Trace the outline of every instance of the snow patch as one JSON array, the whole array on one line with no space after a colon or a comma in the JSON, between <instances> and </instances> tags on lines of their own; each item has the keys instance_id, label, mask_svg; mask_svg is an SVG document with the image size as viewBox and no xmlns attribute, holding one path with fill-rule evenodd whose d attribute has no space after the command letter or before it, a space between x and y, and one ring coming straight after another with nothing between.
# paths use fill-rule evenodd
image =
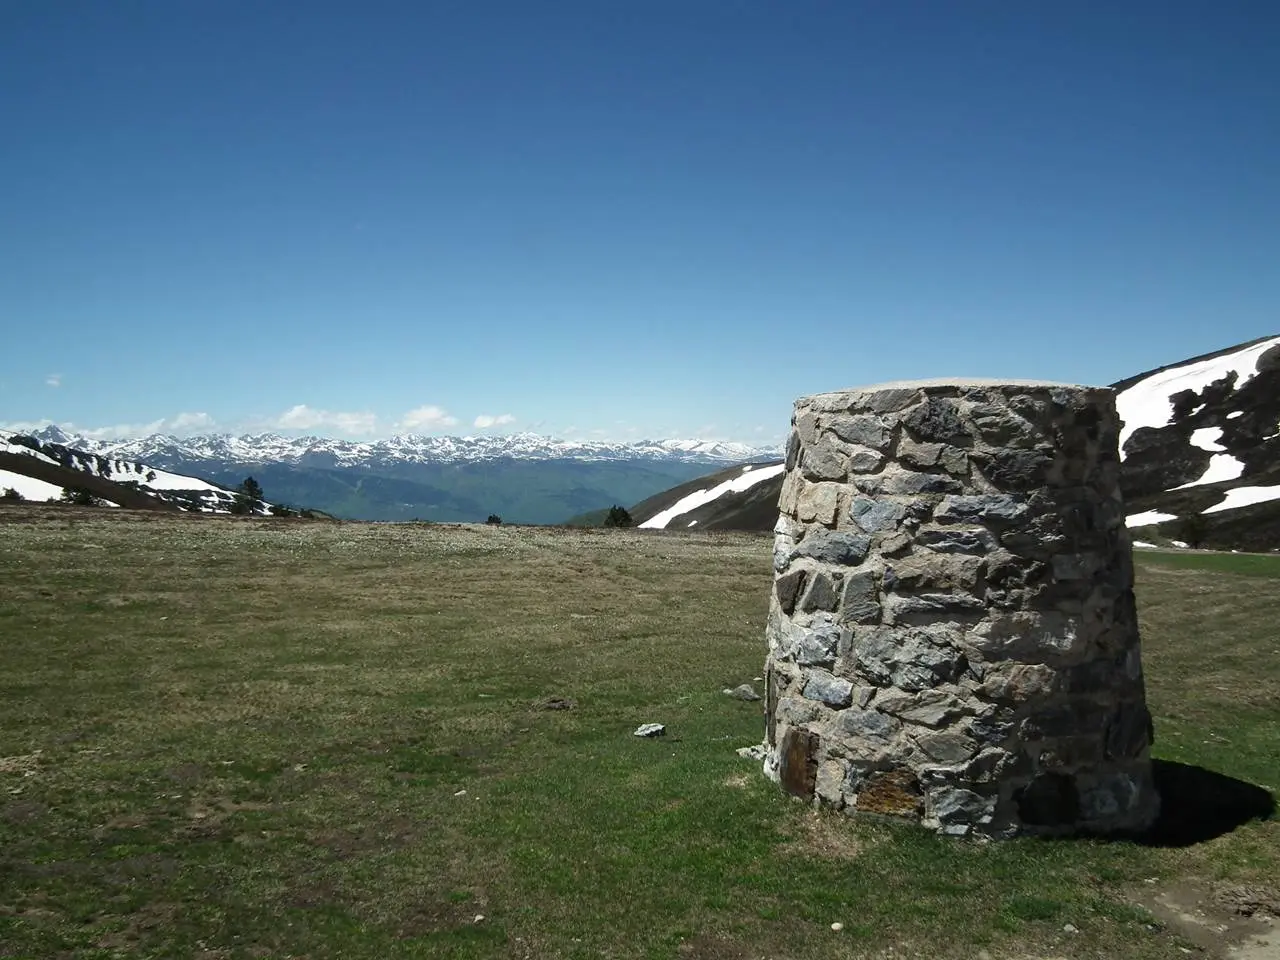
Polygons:
<instances>
[{"instance_id":1,"label":"snow patch","mask_svg":"<svg viewBox=\"0 0 1280 960\"><path fill-rule=\"evenodd\" d=\"M1221 445L1223 430L1219 427L1210 427L1193 430L1189 443L1199 448L1211 452L1219 452L1227 449Z\"/></svg>"},{"instance_id":2,"label":"snow patch","mask_svg":"<svg viewBox=\"0 0 1280 960\"><path fill-rule=\"evenodd\" d=\"M1237 373L1236 390L1248 382L1256 373L1257 361L1266 351L1280 343L1279 336L1222 356L1179 366L1150 375L1117 395L1116 400L1117 411L1123 423L1119 438L1120 457L1123 461L1125 444L1135 431L1143 427L1161 427L1169 424L1174 409L1169 397L1184 390L1201 391L1208 385L1232 372Z\"/></svg>"},{"instance_id":3,"label":"snow patch","mask_svg":"<svg viewBox=\"0 0 1280 960\"><path fill-rule=\"evenodd\" d=\"M1215 513L1259 503L1280 499L1280 485L1268 486L1242 486L1227 491L1225 499L1221 502L1204 510L1204 514Z\"/></svg>"},{"instance_id":4,"label":"snow patch","mask_svg":"<svg viewBox=\"0 0 1280 960\"><path fill-rule=\"evenodd\" d=\"M9 487L15 490L26 500L34 502L61 501L63 488L43 480L0 469L0 492ZM117 503L98 497L99 504L117 508Z\"/></svg>"},{"instance_id":5,"label":"snow patch","mask_svg":"<svg viewBox=\"0 0 1280 960\"><path fill-rule=\"evenodd\" d=\"M32 449L24 445L12 443L6 441L0 448L0 452L4 452L14 454L26 455L51 464L57 465L58 461L51 457L41 452Z\"/></svg>"},{"instance_id":6,"label":"snow patch","mask_svg":"<svg viewBox=\"0 0 1280 960\"><path fill-rule=\"evenodd\" d=\"M1198 479L1170 489L1179 490L1224 481L1237 479L1243 474L1244 464L1232 455L1223 453L1212 456L1209 464L1205 471Z\"/></svg>"},{"instance_id":7,"label":"snow patch","mask_svg":"<svg viewBox=\"0 0 1280 960\"><path fill-rule=\"evenodd\" d=\"M1131 544L1135 547L1148 548L1158 548L1156 544L1138 540L1134 540Z\"/></svg>"},{"instance_id":8,"label":"snow patch","mask_svg":"<svg viewBox=\"0 0 1280 960\"><path fill-rule=\"evenodd\" d=\"M0 470L0 490L11 488L15 490L26 500L41 502L51 499L60 500L62 493L62 487L34 478L4 470Z\"/></svg>"},{"instance_id":9,"label":"snow patch","mask_svg":"<svg viewBox=\"0 0 1280 960\"><path fill-rule=\"evenodd\" d=\"M1243 411L1235 411L1227 414L1226 419L1235 419L1240 417L1243 415Z\"/></svg>"},{"instance_id":10,"label":"snow patch","mask_svg":"<svg viewBox=\"0 0 1280 960\"><path fill-rule=\"evenodd\" d=\"M1151 510L1126 517L1126 526L1130 528L1162 523L1171 520L1177 519L1176 515L1169 514L1154 510Z\"/></svg>"},{"instance_id":11,"label":"snow patch","mask_svg":"<svg viewBox=\"0 0 1280 960\"><path fill-rule=\"evenodd\" d=\"M679 500L672 506L638 525L641 529L665 529L667 524L676 517L711 502L728 493L742 492L757 484L783 473L785 469L785 464L778 464L746 473L712 487L689 494Z\"/></svg>"},{"instance_id":12,"label":"snow patch","mask_svg":"<svg viewBox=\"0 0 1280 960\"><path fill-rule=\"evenodd\" d=\"M1170 540L1170 543L1174 546L1178 548L1185 549L1189 549L1189 544L1185 542L1177 540Z\"/></svg>"}]
</instances>

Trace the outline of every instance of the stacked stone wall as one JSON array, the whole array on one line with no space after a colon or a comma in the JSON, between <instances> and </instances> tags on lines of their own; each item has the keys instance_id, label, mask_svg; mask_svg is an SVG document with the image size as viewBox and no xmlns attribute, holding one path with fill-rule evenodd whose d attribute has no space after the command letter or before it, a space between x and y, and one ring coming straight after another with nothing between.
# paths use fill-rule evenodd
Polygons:
<instances>
[{"instance_id":1,"label":"stacked stone wall","mask_svg":"<svg viewBox=\"0 0 1280 960\"><path fill-rule=\"evenodd\" d=\"M1145 704L1129 542L1119 490L1118 422L1111 390L1048 384L920 381L807 397L796 402L774 550L775 581L767 630L766 771L796 795L848 811L903 817L949 835L1141 831L1158 810L1149 763L1151 724Z\"/></svg>"}]
</instances>

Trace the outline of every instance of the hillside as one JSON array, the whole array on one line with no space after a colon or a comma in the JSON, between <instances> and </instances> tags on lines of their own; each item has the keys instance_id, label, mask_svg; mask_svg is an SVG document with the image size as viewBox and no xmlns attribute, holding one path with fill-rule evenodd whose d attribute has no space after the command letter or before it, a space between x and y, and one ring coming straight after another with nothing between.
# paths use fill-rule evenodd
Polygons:
<instances>
[{"instance_id":1,"label":"hillside","mask_svg":"<svg viewBox=\"0 0 1280 960\"><path fill-rule=\"evenodd\" d=\"M236 497L235 490L205 480L160 469L144 463L110 458L25 436L14 436L0 443L0 490L12 489L23 500L41 502L60 499L65 488L76 488L87 491L103 505L135 509L229 514ZM271 504L264 502L255 511L264 516L270 512Z\"/></svg>"},{"instance_id":2,"label":"hillside","mask_svg":"<svg viewBox=\"0 0 1280 960\"><path fill-rule=\"evenodd\" d=\"M1140 373L1113 384L1121 421L1121 484L1130 526L1138 536L1195 541L1209 547L1262 551L1280 548L1280 337L1266 337ZM730 483L735 471L727 469L678 486L639 503L630 512L641 527L758 530L772 529L782 477L780 472L755 485L736 488Z\"/></svg>"},{"instance_id":3,"label":"hillside","mask_svg":"<svg viewBox=\"0 0 1280 960\"><path fill-rule=\"evenodd\" d=\"M645 529L688 528L697 527L704 530L771 530L777 520L777 503L784 464L780 460L758 465L739 465L681 485L642 501L629 511L637 526Z\"/></svg>"}]
</instances>

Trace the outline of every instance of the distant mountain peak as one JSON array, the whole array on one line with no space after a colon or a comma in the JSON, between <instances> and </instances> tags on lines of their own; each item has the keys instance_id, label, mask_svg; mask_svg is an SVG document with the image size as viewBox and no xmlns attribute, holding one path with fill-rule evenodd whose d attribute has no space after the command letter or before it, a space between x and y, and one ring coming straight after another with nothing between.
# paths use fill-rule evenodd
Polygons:
<instances>
[{"instance_id":1,"label":"distant mountain peak","mask_svg":"<svg viewBox=\"0 0 1280 960\"><path fill-rule=\"evenodd\" d=\"M66 433L55 424L33 434L42 441L69 446L104 456L185 462L208 460L248 464L261 463L293 464L326 460L347 468L376 463L444 463L499 459L644 460L716 464L777 458L780 448L698 438L627 441L568 440L531 433L496 435L447 436L399 435L380 440L355 441L313 436L290 438L271 433L246 435L210 434L182 438L159 434L136 438L104 440Z\"/></svg>"}]
</instances>

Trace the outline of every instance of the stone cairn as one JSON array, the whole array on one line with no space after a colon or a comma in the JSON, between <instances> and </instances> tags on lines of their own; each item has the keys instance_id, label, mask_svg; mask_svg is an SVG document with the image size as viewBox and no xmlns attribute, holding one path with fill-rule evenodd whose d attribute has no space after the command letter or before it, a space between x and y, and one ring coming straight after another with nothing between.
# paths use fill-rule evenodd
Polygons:
<instances>
[{"instance_id":1,"label":"stone cairn","mask_svg":"<svg viewBox=\"0 0 1280 960\"><path fill-rule=\"evenodd\" d=\"M773 558L775 581L767 629L766 772L791 793L841 810L905 818L947 835L988 835L1138 832L1151 825L1159 809L1148 755L1153 732L1145 701L1134 596L1132 558L1119 489L1118 423L1112 390L1034 382L913 381L801 398L795 405Z\"/></svg>"}]
</instances>

